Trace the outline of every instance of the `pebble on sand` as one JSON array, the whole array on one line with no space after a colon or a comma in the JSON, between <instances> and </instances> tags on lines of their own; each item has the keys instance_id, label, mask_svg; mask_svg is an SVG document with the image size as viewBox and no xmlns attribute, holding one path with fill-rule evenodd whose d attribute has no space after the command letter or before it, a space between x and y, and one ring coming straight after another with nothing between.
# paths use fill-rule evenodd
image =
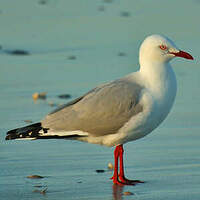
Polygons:
<instances>
[{"instance_id":1,"label":"pebble on sand","mask_svg":"<svg viewBox=\"0 0 200 200\"><path fill-rule=\"evenodd\" d=\"M113 164L112 163L108 163L108 168L109 170L113 170L114 168Z\"/></svg>"},{"instance_id":2,"label":"pebble on sand","mask_svg":"<svg viewBox=\"0 0 200 200\"><path fill-rule=\"evenodd\" d=\"M17 49L16 50L6 51L8 54L15 55L29 55L31 54L27 51L25 50L21 50Z\"/></svg>"},{"instance_id":3,"label":"pebble on sand","mask_svg":"<svg viewBox=\"0 0 200 200\"><path fill-rule=\"evenodd\" d=\"M67 59L71 60L75 60L76 58L76 56L72 55L67 57L69 58Z\"/></svg>"},{"instance_id":4,"label":"pebble on sand","mask_svg":"<svg viewBox=\"0 0 200 200\"><path fill-rule=\"evenodd\" d=\"M38 175L30 175L28 176L27 177L27 178L34 179L41 179L45 177Z\"/></svg>"},{"instance_id":5,"label":"pebble on sand","mask_svg":"<svg viewBox=\"0 0 200 200\"><path fill-rule=\"evenodd\" d=\"M71 98L71 95L69 94L60 94L62 95L58 95L58 98L66 99Z\"/></svg>"},{"instance_id":6,"label":"pebble on sand","mask_svg":"<svg viewBox=\"0 0 200 200\"><path fill-rule=\"evenodd\" d=\"M95 171L98 173L104 173L105 171L106 170L99 169Z\"/></svg>"},{"instance_id":7,"label":"pebble on sand","mask_svg":"<svg viewBox=\"0 0 200 200\"><path fill-rule=\"evenodd\" d=\"M48 93L44 92L38 93L37 92L33 94L32 97L34 100L40 99L44 99L42 100L46 99L46 94Z\"/></svg>"}]
</instances>

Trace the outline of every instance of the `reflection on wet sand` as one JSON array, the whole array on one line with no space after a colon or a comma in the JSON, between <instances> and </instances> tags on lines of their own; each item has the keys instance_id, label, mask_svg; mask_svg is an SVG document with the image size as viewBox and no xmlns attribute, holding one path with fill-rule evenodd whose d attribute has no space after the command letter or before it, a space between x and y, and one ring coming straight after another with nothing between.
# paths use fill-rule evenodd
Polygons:
<instances>
[{"instance_id":1,"label":"reflection on wet sand","mask_svg":"<svg viewBox=\"0 0 200 200\"><path fill-rule=\"evenodd\" d=\"M120 186L116 184L113 184L112 188L113 192L113 200L122 200L123 199L123 195L122 197L123 193L124 186Z\"/></svg>"},{"instance_id":2,"label":"reflection on wet sand","mask_svg":"<svg viewBox=\"0 0 200 200\"><path fill-rule=\"evenodd\" d=\"M113 196L113 200L123 200L123 196L124 196L134 195L135 194L129 191L125 191L124 193L124 186L120 186L116 184L113 184L112 188Z\"/></svg>"}]
</instances>

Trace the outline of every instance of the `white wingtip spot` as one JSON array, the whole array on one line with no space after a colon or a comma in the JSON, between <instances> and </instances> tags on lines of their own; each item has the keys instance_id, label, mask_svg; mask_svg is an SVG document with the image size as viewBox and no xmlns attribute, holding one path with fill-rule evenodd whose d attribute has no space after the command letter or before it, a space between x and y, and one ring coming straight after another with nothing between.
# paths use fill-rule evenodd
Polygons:
<instances>
[{"instance_id":1,"label":"white wingtip spot","mask_svg":"<svg viewBox=\"0 0 200 200\"><path fill-rule=\"evenodd\" d=\"M27 133L29 134L30 137L32 134L32 132Z\"/></svg>"}]
</instances>

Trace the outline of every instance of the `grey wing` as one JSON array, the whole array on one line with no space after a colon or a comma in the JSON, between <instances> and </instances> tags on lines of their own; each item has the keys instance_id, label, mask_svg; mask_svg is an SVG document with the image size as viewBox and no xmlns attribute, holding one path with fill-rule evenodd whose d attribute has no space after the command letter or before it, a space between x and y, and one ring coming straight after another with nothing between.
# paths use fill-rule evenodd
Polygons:
<instances>
[{"instance_id":1,"label":"grey wing","mask_svg":"<svg viewBox=\"0 0 200 200\"><path fill-rule=\"evenodd\" d=\"M134 83L123 80L119 80L103 85L92 90L85 95L74 100L65 105L64 107L53 112L48 115L42 122L42 127L53 129L57 131L61 130L68 131L72 131L79 130L90 133L89 134L97 136L115 133L133 116L142 111L142 105L138 104L139 100L141 91L141 87Z\"/></svg>"},{"instance_id":2,"label":"grey wing","mask_svg":"<svg viewBox=\"0 0 200 200\"><path fill-rule=\"evenodd\" d=\"M97 89L98 88L95 88L93 89L84 95L73 100L65 104L60 106L51 112L50 111L49 115L52 114L56 113L66 108L75 104L80 101L87 95Z\"/></svg>"}]
</instances>

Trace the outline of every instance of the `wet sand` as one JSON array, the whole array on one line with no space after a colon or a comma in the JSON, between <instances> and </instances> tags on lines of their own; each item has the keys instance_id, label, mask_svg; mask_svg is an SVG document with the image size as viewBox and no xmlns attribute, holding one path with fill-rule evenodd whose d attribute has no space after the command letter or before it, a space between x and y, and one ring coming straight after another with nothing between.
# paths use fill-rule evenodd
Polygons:
<instances>
[{"instance_id":1,"label":"wet sand","mask_svg":"<svg viewBox=\"0 0 200 200\"><path fill-rule=\"evenodd\" d=\"M170 1L164 2L153 0L147 2L139 1L101 1L89 0L81 1L65 0L34 1L18 0L17 2L1 1L0 16L1 29L0 34L0 119L1 123L0 132L0 199L17 200L55 199L82 200L106 199L163 200L195 200L199 198L200 170L199 146L200 136L200 111L199 78L200 70L198 62L199 58L199 38L200 30L197 19L200 17L199 10L200 5L199 1ZM172 111L163 124L151 134L140 140L125 145L125 163L127 177L141 180L147 182L133 187L129 186L121 187L113 186L110 179L112 172L107 169L108 162L113 162L113 149L74 141L57 140L41 141L4 141L6 130L26 125L25 120L38 121L54 108L47 103L61 104L81 95L101 83L118 78L138 69L138 49L141 41L148 35L153 33L162 33L172 38L181 49L190 52L195 58L194 62L178 59L173 61L178 83L178 92L176 101ZM33 101L32 96L36 92L47 92L46 100ZM15 55L7 52L21 50L27 51L29 55ZM39 175L45 177L41 179L31 179L26 177L31 175ZM57 98L61 94L70 94L72 98L66 99ZM106 171L103 173L96 173L98 169ZM125 195L124 192L131 192L133 195Z\"/></svg>"}]
</instances>

